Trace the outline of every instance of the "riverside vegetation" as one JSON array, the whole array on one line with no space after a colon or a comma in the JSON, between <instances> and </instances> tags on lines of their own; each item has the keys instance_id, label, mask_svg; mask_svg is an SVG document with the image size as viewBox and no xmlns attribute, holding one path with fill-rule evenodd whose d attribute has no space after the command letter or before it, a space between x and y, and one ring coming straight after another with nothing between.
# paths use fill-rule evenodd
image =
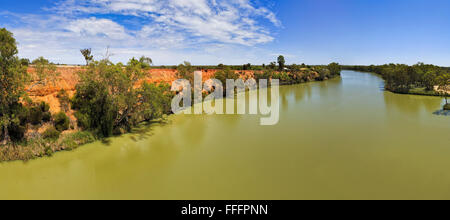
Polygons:
<instances>
[{"instance_id":1,"label":"riverside vegetation","mask_svg":"<svg viewBox=\"0 0 450 220\"><path fill-rule=\"evenodd\" d=\"M36 73L31 75L27 74L27 66L31 63L25 59L18 59L16 41L11 33L5 29L0 29L0 132L0 161L19 160L26 160L47 155L51 155L56 151L73 149L83 144L116 134L129 132L131 128L141 122L161 119L164 114L170 113L169 105L172 95L168 84L151 84L143 83L136 87L140 83L151 60L147 58L131 59L127 65L119 63L114 64L107 60L97 61L90 59L85 70L79 73L80 80L74 97L70 98L64 90L58 94L63 111L53 115L51 114L49 105L44 102L35 103L28 96L27 91L34 87L56 82L58 75L55 65L41 57L32 62ZM75 112L76 121L71 121L67 114L71 107ZM35 83L26 90L26 86L31 82Z\"/></svg>"},{"instance_id":2,"label":"riverside vegetation","mask_svg":"<svg viewBox=\"0 0 450 220\"><path fill-rule=\"evenodd\" d=\"M74 96L70 98L66 91L61 90L57 96L61 105L61 112L54 114L50 113L50 106L44 102L35 102L27 96L31 88L57 82L59 74L55 65L42 57L31 62L27 59L19 59L17 45L12 33L3 28L0 32L0 138L0 161L27 160L52 154L57 151L74 149L81 145L112 136L129 132L141 123L162 120L165 115L171 114L170 106L174 93L170 91L170 85L162 83L147 83L144 79L148 69L152 68L152 59L145 57L138 59L133 58L126 64L110 62L108 58L98 61L94 60L90 49L80 50L86 61L86 66L78 73L79 79ZM340 64L334 63L327 66L286 65L284 57L280 56L276 61L268 65L256 66L249 64L243 65L241 69L254 71L253 77L257 79L279 79L281 84L285 85L327 79L339 76L340 72ZM220 80L248 77L235 71L238 67L219 64L214 77ZM189 62L177 66L178 78L191 79L195 70L204 67L192 66ZM27 68L31 63L36 73L32 74L27 74ZM73 115L74 119L67 116Z\"/></svg>"},{"instance_id":3,"label":"riverside vegetation","mask_svg":"<svg viewBox=\"0 0 450 220\"><path fill-rule=\"evenodd\" d=\"M447 100L450 94L450 69L422 63L417 64L412 66L401 64L389 64L377 66L373 65L369 66L344 66L343 69L367 72L372 72L381 75L385 81L385 88L390 91L397 93L418 95L441 96L446 99L446 104L444 106L444 110L450 110L450 105Z\"/></svg>"}]
</instances>

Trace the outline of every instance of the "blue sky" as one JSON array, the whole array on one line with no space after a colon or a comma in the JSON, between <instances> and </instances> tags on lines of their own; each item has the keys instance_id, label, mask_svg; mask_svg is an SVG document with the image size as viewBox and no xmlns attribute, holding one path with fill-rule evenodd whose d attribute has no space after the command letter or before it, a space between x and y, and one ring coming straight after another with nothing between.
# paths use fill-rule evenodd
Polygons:
<instances>
[{"instance_id":1,"label":"blue sky","mask_svg":"<svg viewBox=\"0 0 450 220\"><path fill-rule=\"evenodd\" d=\"M79 48L92 48L96 57L101 58L108 46L113 54L111 59L116 62L126 62L130 57L145 55L151 57L157 65L167 65L190 61L194 64L239 64L248 63L259 64L273 62L279 54L284 54L289 63L324 64L335 61L344 64L363 64L402 63L413 64L420 61L450 67L450 1L446 0L247 0L37 0L8 1L0 0L0 26L8 29L13 32L19 43L20 56L32 59L42 55L57 63L82 64L83 60L79 52Z\"/></svg>"}]
</instances>

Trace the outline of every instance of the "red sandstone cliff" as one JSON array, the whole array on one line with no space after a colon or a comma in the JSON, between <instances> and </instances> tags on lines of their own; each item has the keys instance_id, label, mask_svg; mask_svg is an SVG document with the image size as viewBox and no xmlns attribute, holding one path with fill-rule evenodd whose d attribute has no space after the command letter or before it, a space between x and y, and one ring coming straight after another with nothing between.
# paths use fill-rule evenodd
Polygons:
<instances>
[{"instance_id":1,"label":"red sandstone cliff","mask_svg":"<svg viewBox=\"0 0 450 220\"><path fill-rule=\"evenodd\" d=\"M78 72L83 71L83 67L63 66L59 66L56 71L60 74L56 83L51 83L51 82L44 86L40 85L32 88L31 89L28 94L33 101L44 101L50 105L50 112L55 113L60 112L61 108L59 101L57 97L57 93L62 89L66 90L70 96L73 96L75 92L75 88L78 82ZM153 69L148 71L148 75L145 79L146 82L153 83L158 83L162 82L171 84L176 78L177 70L171 69ZM210 69L208 70L202 70L203 76L203 80L210 79L218 71ZM254 73L253 71L235 71L245 77L252 77ZM34 74L35 71L33 67L28 68L28 74ZM31 82L30 85L34 85L34 82Z\"/></svg>"}]
</instances>

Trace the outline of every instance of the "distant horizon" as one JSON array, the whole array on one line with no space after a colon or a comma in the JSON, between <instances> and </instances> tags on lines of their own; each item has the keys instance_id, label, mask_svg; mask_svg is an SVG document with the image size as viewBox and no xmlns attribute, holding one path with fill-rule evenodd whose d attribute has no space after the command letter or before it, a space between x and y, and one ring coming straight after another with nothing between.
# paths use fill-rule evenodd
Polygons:
<instances>
[{"instance_id":1,"label":"distant horizon","mask_svg":"<svg viewBox=\"0 0 450 220\"><path fill-rule=\"evenodd\" d=\"M20 57L32 59L42 56L55 63L70 63L74 65L81 65L85 62L78 50L92 47L94 58L101 59L108 45L114 55L110 58L114 62L124 62L133 57L145 56L151 57L156 65L172 65L188 61L195 65L215 65L219 63L250 63L258 65L275 61L277 55L284 55L288 63L303 63L313 65L320 65L333 62L349 65L379 65L389 63L401 63L411 65L421 62L442 66L450 66L450 30L443 27L450 27L450 2L446 0L384 0L372 1L350 0L287 0L283 1L265 0L229 0L225 1L207 0L101 0L24 0L20 1L1 1L0 6L0 28L5 27L14 34L18 43Z\"/></svg>"},{"instance_id":2,"label":"distant horizon","mask_svg":"<svg viewBox=\"0 0 450 220\"><path fill-rule=\"evenodd\" d=\"M402 64L409 65L411 66L419 63L423 63L424 62L418 62L413 64L399 63L394 63L374 64L365 65L359 64L344 64L338 63L342 66L368 66L375 65L375 66L391 64ZM220 64L222 64L226 66L242 66L249 63L237 64L230 64L221 63L217 64L203 64L205 65L199 64L192 64L192 66L197 67L205 66L216 67ZM52 63L58 66L86 66L86 64L70 64L56 63ZM158 67L176 67L181 64L180 62L180 64L176 64L158 65L154 65L150 66L153 68ZM309 64L305 63L305 65L312 66L320 66L329 65L327 64ZM431 63L425 63L423 64L428 64L433 65L444 68L450 68L450 66L441 66ZM300 65L303 63L286 63L287 66L294 65ZM261 68L262 64L251 64L250 62L251 66L257 66ZM265 65L269 64L270 63L265 63Z\"/></svg>"}]
</instances>

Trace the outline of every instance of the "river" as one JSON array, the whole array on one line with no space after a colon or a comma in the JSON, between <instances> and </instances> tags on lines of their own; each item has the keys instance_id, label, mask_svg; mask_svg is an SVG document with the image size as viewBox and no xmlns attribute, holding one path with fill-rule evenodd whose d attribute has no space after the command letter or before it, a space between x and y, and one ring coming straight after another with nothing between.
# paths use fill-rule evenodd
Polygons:
<instances>
[{"instance_id":1,"label":"river","mask_svg":"<svg viewBox=\"0 0 450 220\"><path fill-rule=\"evenodd\" d=\"M280 122L274 126L259 126L260 115L206 115L196 116L186 115L170 116L166 124L160 125L144 126L134 133L83 146L74 151L56 153L53 157L43 158L27 162L0 163L0 199L232 199L450 199L450 116L432 114L442 107L442 98L392 94L383 90L383 81L378 75L343 70L342 77L327 81L280 87Z\"/></svg>"}]
</instances>

